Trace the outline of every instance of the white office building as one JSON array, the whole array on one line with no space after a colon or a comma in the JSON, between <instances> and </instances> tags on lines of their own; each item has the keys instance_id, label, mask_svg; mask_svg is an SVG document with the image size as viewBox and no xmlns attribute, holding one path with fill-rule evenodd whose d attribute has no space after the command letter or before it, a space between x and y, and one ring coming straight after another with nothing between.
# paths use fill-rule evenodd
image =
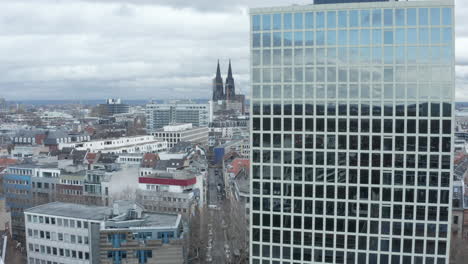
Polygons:
<instances>
[{"instance_id":1,"label":"white office building","mask_svg":"<svg viewBox=\"0 0 468 264\"><path fill-rule=\"evenodd\" d=\"M146 105L146 120L147 130L148 134L156 130L168 125L175 124L183 124L190 123L194 126L199 127L208 126L210 119L210 104L160 104L152 103Z\"/></svg>"},{"instance_id":2,"label":"white office building","mask_svg":"<svg viewBox=\"0 0 468 264\"><path fill-rule=\"evenodd\" d=\"M74 148L78 150L86 150L91 152L112 153L116 154L121 153L146 153L150 152L154 153L166 150L167 148L167 143L163 141L157 139L153 136L149 135L143 136L133 136L116 138L96 140L86 142L66 143L59 143L58 147L59 149L68 148Z\"/></svg>"},{"instance_id":3,"label":"white office building","mask_svg":"<svg viewBox=\"0 0 468 264\"><path fill-rule=\"evenodd\" d=\"M208 142L208 134L209 130L208 127L193 127L192 124L177 124L175 125L171 125L165 126L161 129L155 131L151 133L155 138L162 141L166 141L168 148L171 148L180 142L206 143Z\"/></svg>"},{"instance_id":4,"label":"white office building","mask_svg":"<svg viewBox=\"0 0 468 264\"><path fill-rule=\"evenodd\" d=\"M252 264L316 263L449 264L451 216L453 118L454 106L454 4L452 0L417 1L369 0L329 0L317 0L311 5L250 9L251 19L252 141L251 170L250 260Z\"/></svg>"},{"instance_id":5,"label":"white office building","mask_svg":"<svg viewBox=\"0 0 468 264\"><path fill-rule=\"evenodd\" d=\"M38 206L25 210L27 251L28 260L28 264L41 264L46 263L69 264L76 264L99 263L99 246L98 246L100 226L111 212L111 208L105 207L99 207L55 202Z\"/></svg>"}]
</instances>

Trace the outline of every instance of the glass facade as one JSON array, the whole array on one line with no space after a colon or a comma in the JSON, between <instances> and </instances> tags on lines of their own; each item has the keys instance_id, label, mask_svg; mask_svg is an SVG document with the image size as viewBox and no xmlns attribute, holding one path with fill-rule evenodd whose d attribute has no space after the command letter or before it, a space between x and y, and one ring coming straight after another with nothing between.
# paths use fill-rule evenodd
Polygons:
<instances>
[{"instance_id":1,"label":"glass facade","mask_svg":"<svg viewBox=\"0 0 468 264\"><path fill-rule=\"evenodd\" d=\"M421 1L331 5L315 5L251 10L251 115L252 160L251 177L251 264L331 263L403 263L448 263L450 234L452 149L454 86L454 25L452 1L426 2Z\"/></svg>"}]
</instances>

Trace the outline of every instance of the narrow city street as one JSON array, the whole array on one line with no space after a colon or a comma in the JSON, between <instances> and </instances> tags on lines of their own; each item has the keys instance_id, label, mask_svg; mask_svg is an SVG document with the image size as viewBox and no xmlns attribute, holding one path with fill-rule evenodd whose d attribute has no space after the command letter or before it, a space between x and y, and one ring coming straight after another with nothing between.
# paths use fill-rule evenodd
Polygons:
<instances>
[{"instance_id":1,"label":"narrow city street","mask_svg":"<svg viewBox=\"0 0 468 264\"><path fill-rule=\"evenodd\" d=\"M225 224L226 222L224 218L224 203L225 199L224 184L222 170L218 168L210 168L208 175L208 217L207 221L208 239L206 259L207 263L214 263L229 263L230 255L230 246L227 239L226 230L227 226Z\"/></svg>"}]
</instances>

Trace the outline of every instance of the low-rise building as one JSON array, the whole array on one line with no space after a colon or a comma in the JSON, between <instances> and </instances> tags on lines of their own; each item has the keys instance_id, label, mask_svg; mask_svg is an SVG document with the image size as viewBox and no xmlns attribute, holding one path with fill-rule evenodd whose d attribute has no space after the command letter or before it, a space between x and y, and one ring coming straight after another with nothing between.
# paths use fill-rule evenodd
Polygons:
<instances>
[{"instance_id":1,"label":"low-rise building","mask_svg":"<svg viewBox=\"0 0 468 264\"><path fill-rule=\"evenodd\" d=\"M13 239L23 242L25 241L24 216L24 210L37 205L50 202L55 199L55 193L56 185L58 182L60 171L53 165L20 164L22 165L15 165L8 168L6 173L3 177L3 186L5 194L7 206L11 213L11 222Z\"/></svg>"},{"instance_id":2,"label":"low-rise building","mask_svg":"<svg viewBox=\"0 0 468 264\"><path fill-rule=\"evenodd\" d=\"M113 213L114 217L106 221L101 225L100 236L100 264L107 264L123 263L148 264L155 264L159 263L172 264L180 264L185 263L186 256L183 243L184 233L182 222L180 214L160 214L144 212L143 207L130 201L118 201L113 204Z\"/></svg>"},{"instance_id":3,"label":"low-rise building","mask_svg":"<svg viewBox=\"0 0 468 264\"><path fill-rule=\"evenodd\" d=\"M184 246L184 230L180 214L158 214L145 212L143 207L131 201L116 201L112 207L92 206L58 202L50 203L34 207L26 210L27 252L29 264L43 263L72 264L95 264L99 263L106 264L124 263L141 264L163 263L170 264L181 264L186 262Z\"/></svg>"},{"instance_id":4,"label":"low-rise building","mask_svg":"<svg viewBox=\"0 0 468 264\"><path fill-rule=\"evenodd\" d=\"M195 207L203 205L203 182L204 174L195 174L184 171L178 172L160 172L139 177L139 189L137 195L137 199L145 208L147 210L154 212L159 212L180 213L187 217L195 208Z\"/></svg>"},{"instance_id":5,"label":"low-rise building","mask_svg":"<svg viewBox=\"0 0 468 264\"><path fill-rule=\"evenodd\" d=\"M136 153L159 152L167 149L167 142L156 139L154 136L148 135L144 136L140 136L122 137L110 139L94 140L88 142L68 143L63 143L59 144L58 149L69 148L74 148L77 150L86 150L90 152L113 153L113 154L120 153Z\"/></svg>"},{"instance_id":6,"label":"low-rise building","mask_svg":"<svg viewBox=\"0 0 468 264\"><path fill-rule=\"evenodd\" d=\"M44 263L76 264L99 263L99 259L100 253L98 244L100 236L99 232L101 224L111 213L111 208L105 207L90 206L68 203L54 202L30 208L25 211L27 236L27 252L29 264Z\"/></svg>"},{"instance_id":7,"label":"low-rise building","mask_svg":"<svg viewBox=\"0 0 468 264\"><path fill-rule=\"evenodd\" d=\"M163 129L151 132L151 134L155 136L155 138L167 142L169 148L173 147L180 142L203 143L208 143L208 127L193 127L192 124L178 124L176 125L172 125L164 126Z\"/></svg>"}]
</instances>

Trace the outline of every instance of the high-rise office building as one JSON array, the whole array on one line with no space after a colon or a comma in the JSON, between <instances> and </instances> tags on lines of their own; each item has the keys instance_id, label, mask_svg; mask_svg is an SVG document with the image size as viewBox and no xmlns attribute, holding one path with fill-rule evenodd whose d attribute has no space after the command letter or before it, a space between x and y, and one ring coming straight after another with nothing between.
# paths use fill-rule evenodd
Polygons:
<instances>
[{"instance_id":1,"label":"high-rise office building","mask_svg":"<svg viewBox=\"0 0 468 264\"><path fill-rule=\"evenodd\" d=\"M210 105L208 104L161 104L151 103L146 105L146 122L147 130L148 134L164 127L165 126L175 124L185 124L189 123L194 126L199 127L208 126L209 121Z\"/></svg>"},{"instance_id":2,"label":"high-rise office building","mask_svg":"<svg viewBox=\"0 0 468 264\"><path fill-rule=\"evenodd\" d=\"M310 5L251 9L252 150L251 193L251 264L303 263L449 263L451 200L452 139L454 92L454 25L452 0L422 1L353 1L329 0Z\"/></svg>"}]
</instances>

